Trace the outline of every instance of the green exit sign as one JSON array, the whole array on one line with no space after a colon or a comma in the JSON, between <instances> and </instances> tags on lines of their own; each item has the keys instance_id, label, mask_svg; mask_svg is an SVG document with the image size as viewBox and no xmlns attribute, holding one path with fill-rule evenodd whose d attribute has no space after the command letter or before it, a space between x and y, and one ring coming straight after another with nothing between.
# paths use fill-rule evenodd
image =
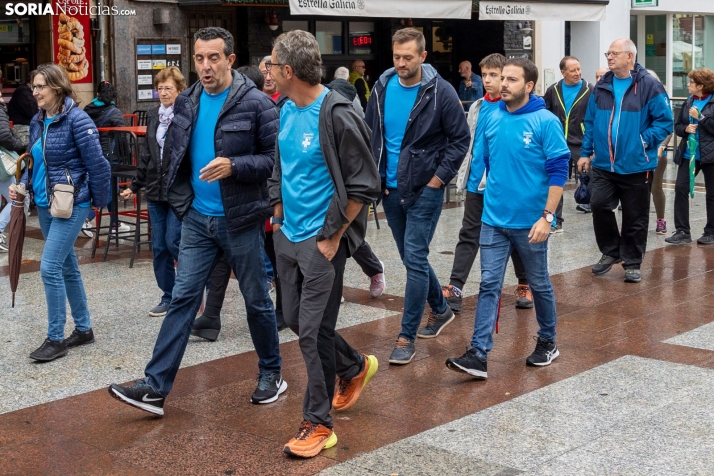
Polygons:
<instances>
[{"instance_id":1,"label":"green exit sign","mask_svg":"<svg viewBox=\"0 0 714 476\"><path fill-rule=\"evenodd\" d=\"M658 7L658 0L631 0L631 6L632 8L653 7Z\"/></svg>"}]
</instances>

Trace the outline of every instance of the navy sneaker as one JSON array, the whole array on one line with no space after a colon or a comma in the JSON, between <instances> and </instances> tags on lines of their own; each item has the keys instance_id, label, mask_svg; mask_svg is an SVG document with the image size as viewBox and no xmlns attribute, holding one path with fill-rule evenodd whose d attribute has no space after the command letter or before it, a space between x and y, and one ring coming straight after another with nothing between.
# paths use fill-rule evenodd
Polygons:
<instances>
[{"instance_id":1,"label":"navy sneaker","mask_svg":"<svg viewBox=\"0 0 714 476\"><path fill-rule=\"evenodd\" d=\"M415 355L415 344L404 337L399 337L395 347L389 358L389 363L402 365L409 364Z\"/></svg>"},{"instance_id":2,"label":"navy sneaker","mask_svg":"<svg viewBox=\"0 0 714 476\"><path fill-rule=\"evenodd\" d=\"M163 416L165 411L163 409L165 398L159 394L149 385L142 379L135 381L132 386L123 387L116 384L111 384L108 390L110 395L117 400L145 411L156 415Z\"/></svg>"},{"instance_id":3,"label":"navy sneaker","mask_svg":"<svg viewBox=\"0 0 714 476\"><path fill-rule=\"evenodd\" d=\"M438 336L445 326L452 322L455 316L451 308L447 305L446 309L441 315L434 312L430 313L427 324L424 328L418 331L417 337L422 338L434 338Z\"/></svg>"}]
</instances>

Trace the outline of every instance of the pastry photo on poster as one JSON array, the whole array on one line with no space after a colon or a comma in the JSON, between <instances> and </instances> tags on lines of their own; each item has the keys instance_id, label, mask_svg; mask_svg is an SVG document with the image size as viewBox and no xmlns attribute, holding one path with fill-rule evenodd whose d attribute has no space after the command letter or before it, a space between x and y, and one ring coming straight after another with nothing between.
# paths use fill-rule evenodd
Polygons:
<instances>
[{"instance_id":1,"label":"pastry photo on poster","mask_svg":"<svg viewBox=\"0 0 714 476\"><path fill-rule=\"evenodd\" d=\"M69 7L84 6L88 8L74 8L70 10L77 13L73 16L62 13L52 16L53 61L66 71L71 82L76 83L92 83L90 44L90 18L88 14L83 15L79 12L88 12L89 0L55 0L55 12L69 11Z\"/></svg>"}]
</instances>

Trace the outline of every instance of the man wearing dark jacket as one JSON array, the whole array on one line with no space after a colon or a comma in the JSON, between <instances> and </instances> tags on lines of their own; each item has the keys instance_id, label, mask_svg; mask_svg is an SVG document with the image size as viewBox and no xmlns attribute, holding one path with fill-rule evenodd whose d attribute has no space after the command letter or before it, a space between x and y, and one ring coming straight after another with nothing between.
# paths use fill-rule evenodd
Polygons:
<instances>
[{"instance_id":1,"label":"man wearing dark jacket","mask_svg":"<svg viewBox=\"0 0 714 476\"><path fill-rule=\"evenodd\" d=\"M592 268L593 274L602 275L610 271L614 264L622 262L625 273L624 282L637 283L641 281L640 267L646 250L652 177L658 161L658 147L672 131L673 119L670 102L664 87L640 65L635 63L637 48L629 38L622 38L612 43L606 55L610 72L606 73L596 85L590 98L585 119L585 132L577 170L586 171L592 169L591 204L595 237L603 257ZM619 200L622 205L622 227L618 226L612 207Z\"/></svg>"},{"instance_id":2,"label":"man wearing dark jacket","mask_svg":"<svg viewBox=\"0 0 714 476\"><path fill-rule=\"evenodd\" d=\"M423 62L426 58L424 34L413 28L406 28L396 32L392 38L394 67L384 72L375 85L367 107L365 120L372 130L372 150L378 165L382 183L384 210L407 274L402 329L389 361L394 364L408 364L413 358L415 351L415 340L426 302L432 310L427 326L418 333L421 338L434 338L455 317L442 294L440 284L428 261L429 247L442 209L444 189L457 173L470 143L470 132L463 110L454 87L437 75L435 68Z\"/></svg>"},{"instance_id":3,"label":"man wearing dark jacket","mask_svg":"<svg viewBox=\"0 0 714 476\"><path fill-rule=\"evenodd\" d=\"M580 152L584 131L584 119L593 86L582 78L579 60L572 56L565 56L560 63L560 70L564 78L548 88L543 98L547 109L557 116L563 126L566 141L571 152L571 163L574 167L580 156ZM550 232L555 233L562 233L564 220L562 216L563 200L562 195L558 206L555 211L557 226ZM589 213L591 209L589 205L578 205L578 210Z\"/></svg>"},{"instance_id":4,"label":"man wearing dark jacket","mask_svg":"<svg viewBox=\"0 0 714 476\"><path fill-rule=\"evenodd\" d=\"M259 360L258 386L250 400L254 403L273 403L288 386L281 376L281 361L274 309L268 293L267 277L263 259L264 221L271 215L266 182L272 171L278 116L274 103L241 74L230 69L235 59L232 35L223 28L207 27L194 34L194 59L200 81L181 93L173 105L171 162L167 180L169 205L183 222L177 274L171 303L156 341L152 357L145 369L145 378L126 388L112 384L109 389L112 396L126 403L155 414L163 415L164 400L171 389L189 338L191 326L202 300L203 289L213 267L225 253L237 279L244 298L249 329Z\"/></svg>"},{"instance_id":5,"label":"man wearing dark jacket","mask_svg":"<svg viewBox=\"0 0 714 476\"><path fill-rule=\"evenodd\" d=\"M11 100L7 106L7 112L10 121L14 122L14 133L19 138L27 145L29 138L29 127L31 120L38 111L38 106L30 88L30 84L20 84L13 94ZM29 81L31 82L36 71L33 70L29 76Z\"/></svg>"},{"instance_id":6,"label":"man wearing dark jacket","mask_svg":"<svg viewBox=\"0 0 714 476\"><path fill-rule=\"evenodd\" d=\"M294 30L277 37L271 61L266 64L281 92L290 98L280 111L280 127L273 174L269 182L271 203L274 208L272 221L278 273L283 281L283 310L286 323L299 337L299 343L307 369L308 383L303 405L303 421L295 437L284 446L284 453L302 457L312 457L337 443L330 412L331 408L342 411L355 403L362 389L376 372L378 363L374 355L359 355L335 330L340 304L346 258L357 249L364 239L368 205L379 196L378 172L370 156L369 130L347 99L321 85L321 58L317 41L309 32Z\"/></svg>"}]
</instances>

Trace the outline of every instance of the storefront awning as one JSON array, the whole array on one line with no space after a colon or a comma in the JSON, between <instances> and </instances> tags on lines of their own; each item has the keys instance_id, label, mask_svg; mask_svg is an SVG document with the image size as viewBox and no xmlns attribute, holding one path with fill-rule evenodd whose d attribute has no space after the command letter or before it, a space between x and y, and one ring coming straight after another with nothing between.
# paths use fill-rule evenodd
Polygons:
<instances>
[{"instance_id":1,"label":"storefront awning","mask_svg":"<svg viewBox=\"0 0 714 476\"><path fill-rule=\"evenodd\" d=\"M528 1L492 1L480 0L479 5L479 20L520 20L543 21L601 21L605 20L606 7L609 2L605 0L581 0L559 1L555 0L545 1L532 0Z\"/></svg>"},{"instance_id":2,"label":"storefront awning","mask_svg":"<svg viewBox=\"0 0 714 476\"><path fill-rule=\"evenodd\" d=\"M289 0L291 15L317 15L384 18L392 17L399 18L471 19L472 7L472 0Z\"/></svg>"}]
</instances>

